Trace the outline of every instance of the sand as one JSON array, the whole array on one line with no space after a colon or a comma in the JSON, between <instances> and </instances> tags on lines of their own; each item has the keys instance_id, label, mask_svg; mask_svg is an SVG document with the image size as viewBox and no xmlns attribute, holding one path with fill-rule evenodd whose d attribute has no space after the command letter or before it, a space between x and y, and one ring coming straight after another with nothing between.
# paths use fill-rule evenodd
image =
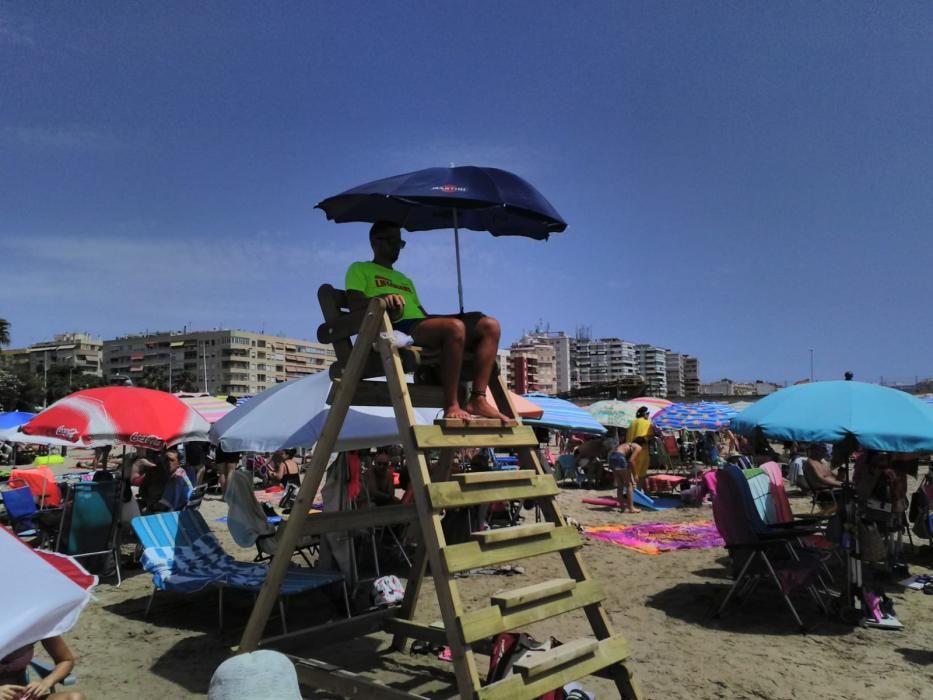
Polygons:
<instances>
[{"instance_id":1,"label":"sand","mask_svg":"<svg viewBox=\"0 0 933 700\"><path fill-rule=\"evenodd\" d=\"M933 625L933 596L896 588L891 593L905 629L897 632L854 628L822 616L811 601L798 597L798 609L811 629L801 635L778 598L763 585L750 603L718 620L710 612L729 583L727 560L723 549L685 550L650 556L598 541L587 541L582 557L608 593L606 605L617 630L627 636L632 652L631 666L647 699L766 698L770 700L817 698L825 700L933 698ZM249 614L250 598L230 596L225 607L225 630L217 632L217 592L186 596L158 595L149 621L142 617L152 587L149 574L129 570L119 589L108 578L96 588L96 597L67 639L78 656L79 687L91 698L149 700L204 698L212 672L236 643ZM585 525L711 519L709 507L624 515L580 502L581 496L605 496L609 493L565 489L558 498L563 512ZM486 604L491 593L564 574L558 558L554 555L523 562L527 573L514 577L475 575L461 581L461 591L468 607ZM374 675L391 683L420 668L428 673L428 683L407 686L432 695L449 677L444 664L427 656L379 655L381 665ZM387 637L377 636L315 654L363 671L375 668L374 653L387 646ZM339 611L324 594L315 594L289 608L289 623L295 627L339 617ZM567 641L589 632L582 614L575 613L532 626L528 631L540 639L550 635ZM248 561L254 553L234 545L224 525L214 520L226 514L226 505L217 500L206 500L201 511L230 553ZM427 621L439 618L431 585L425 585L419 617ZM617 697L613 686L605 680L589 678L583 684L599 698ZM913 556L912 573L929 573L933 556L927 546ZM809 501L794 499L796 511L809 512ZM278 620L271 621L269 633L279 632Z\"/></svg>"}]
</instances>

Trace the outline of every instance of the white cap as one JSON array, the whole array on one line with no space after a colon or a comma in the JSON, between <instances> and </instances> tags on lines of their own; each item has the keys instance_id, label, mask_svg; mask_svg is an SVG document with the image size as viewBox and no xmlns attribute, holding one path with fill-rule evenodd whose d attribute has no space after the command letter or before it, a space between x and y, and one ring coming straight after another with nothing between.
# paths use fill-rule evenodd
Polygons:
<instances>
[{"instance_id":1,"label":"white cap","mask_svg":"<svg viewBox=\"0 0 933 700\"><path fill-rule=\"evenodd\" d=\"M284 654L270 650L262 650L235 656L223 662L215 671L211 680L207 700L268 700L274 698L278 700L302 700L294 664Z\"/></svg>"}]
</instances>

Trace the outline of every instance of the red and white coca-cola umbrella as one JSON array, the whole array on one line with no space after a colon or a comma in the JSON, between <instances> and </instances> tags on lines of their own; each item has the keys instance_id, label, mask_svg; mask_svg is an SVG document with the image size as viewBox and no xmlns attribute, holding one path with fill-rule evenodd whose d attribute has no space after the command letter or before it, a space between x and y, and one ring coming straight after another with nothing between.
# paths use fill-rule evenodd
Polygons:
<instances>
[{"instance_id":1,"label":"red and white coca-cola umbrella","mask_svg":"<svg viewBox=\"0 0 933 700\"><path fill-rule=\"evenodd\" d=\"M186 441L207 441L210 425L202 416L172 394L144 388L118 386L83 390L62 398L19 428L23 433L64 439L73 444L91 447L119 443L145 448L158 449Z\"/></svg>"},{"instance_id":2,"label":"red and white coca-cola umbrella","mask_svg":"<svg viewBox=\"0 0 933 700\"><path fill-rule=\"evenodd\" d=\"M4 606L0 621L0 659L12 652L51 636L61 635L73 627L81 612L91 599L91 589L97 582L97 577L90 574L71 557L31 549L5 528L0 527L0 560L6 570L12 573L4 578L3 594Z\"/></svg>"}]
</instances>

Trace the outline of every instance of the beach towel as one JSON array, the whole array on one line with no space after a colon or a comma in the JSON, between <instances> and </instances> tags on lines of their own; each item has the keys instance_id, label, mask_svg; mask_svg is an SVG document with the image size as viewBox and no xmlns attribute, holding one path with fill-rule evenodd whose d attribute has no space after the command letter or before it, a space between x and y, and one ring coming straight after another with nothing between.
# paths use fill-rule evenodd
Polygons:
<instances>
[{"instance_id":1,"label":"beach towel","mask_svg":"<svg viewBox=\"0 0 933 700\"><path fill-rule=\"evenodd\" d=\"M770 481L770 489L775 510L775 515L778 522L792 522L794 518L788 501L785 494L784 485L781 468L779 464L773 461L769 461L761 465L761 469L768 477Z\"/></svg>"},{"instance_id":2,"label":"beach towel","mask_svg":"<svg viewBox=\"0 0 933 700\"><path fill-rule=\"evenodd\" d=\"M591 538L606 541L619 546L646 554L657 555L668 551L680 549L701 549L722 547L724 543L712 521L694 521L681 523L652 523L633 525L610 525L584 528L585 534Z\"/></svg>"}]
</instances>

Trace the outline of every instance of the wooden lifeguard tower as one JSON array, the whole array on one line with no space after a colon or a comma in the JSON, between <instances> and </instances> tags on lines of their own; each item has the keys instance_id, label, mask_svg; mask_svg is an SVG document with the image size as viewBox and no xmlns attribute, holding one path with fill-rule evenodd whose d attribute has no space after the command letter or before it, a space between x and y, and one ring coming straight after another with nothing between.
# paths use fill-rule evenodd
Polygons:
<instances>
[{"instance_id":1,"label":"wooden lifeguard tower","mask_svg":"<svg viewBox=\"0 0 933 700\"><path fill-rule=\"evenodd\" d=\"M605 594L587 571L578 552L583 543L575 528L566 524L553 498L559 491L554 477L543 470L535 451L538 444L532 428L520 424L509 427L498 421L437 421L435 425L415 425L413 406L443 407L441 387L406 383L405 373L431 361L416 348L396 348L392 326L383 301L374 297L366 310L349 314L344 292L324 284L318 294L325 320L318 332L319 341L333 343L338 360L332 367L331 409L266 578L240 642L239 652L246 652L274 642L261 639L295 546L301 535L412 522L420 527L419 543L401 606L327 625L326 636L332 642L382 630L393 634L393 645L401 650L410 638L449 645L460 699L521 700L534 698L579 678L598 673L611 678L625 700L637 700L640 694L625 663L629 653L625 639L612 631L609 618L601 603ZM392 405L407 460L415 503L307 517L350 405ZM483 686L476 664L477 647L495 635L582 608L594 637L566 642L526 663L516 662L513 675ZM465 610L455 577L458 572L558 552L567 576L495 594L486 608ZM470 542L447 545L441 525L442 511L490 502L533 499L543 514L543 521L474 533ZM294 658L300 679L312 687L349 697L412 699L417 696L390 686L376 683L317 660ZM486 447L516 450L520 458L518 471L449 474L456 449ZM421 586L428 569L433 577L443 624L425 624L414 619ZM497 372L489 384L500 411L507 416L518 416ZM440 459L432 474L424 451L440 450ZM386 381L366 381L383 375Z\"/></svg>"}]
</instances>

